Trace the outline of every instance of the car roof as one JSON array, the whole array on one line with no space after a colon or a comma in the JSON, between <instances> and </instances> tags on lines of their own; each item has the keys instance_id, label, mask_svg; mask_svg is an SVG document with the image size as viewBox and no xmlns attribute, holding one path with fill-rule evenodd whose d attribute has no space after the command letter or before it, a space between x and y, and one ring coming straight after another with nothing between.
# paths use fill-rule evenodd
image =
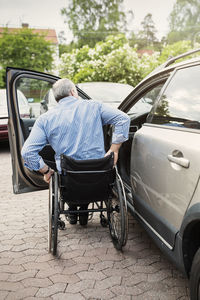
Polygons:
<instances>
[{"instance_id":1,"label":"car roof","mask_svg":"<svg viewBox=\"0 0 200 300\"><path fill-rule=\"evenodd\" d=\"M178 62L176 63L177 60L182 59L195 53L200 52L200 48L192 50L189 51L174 57L171 57L166 61L151 72L146 78L147 78L155 74L161 72L159 71L167 70L173 68L173 69L179 66L180 66L193 63L198 61L200 60L200 56L191 58L189 59L183 60L180 62Z\"/></svg>"}]
</instances>

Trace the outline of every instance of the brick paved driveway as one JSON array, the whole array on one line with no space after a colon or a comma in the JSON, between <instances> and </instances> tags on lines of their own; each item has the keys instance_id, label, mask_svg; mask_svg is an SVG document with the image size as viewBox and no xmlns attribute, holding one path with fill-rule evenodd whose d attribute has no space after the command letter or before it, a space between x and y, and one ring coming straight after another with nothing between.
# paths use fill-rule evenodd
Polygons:
<instances>
[{"instance_id":1,"label":"brick paved driveway","mask_svg":"<svg viewBox=\"0 0 200 300\"><path fill-rule=\"evenodd\" d=\"M159 299L168 300L180 299L184 300L188 299L188 281L181 274L165 257L148 237L139 224L130 216L130 230L128 243L123 253L116 252L111 242L108 229L102 228L99 223L99 215L95 216L86 229L78 225L73 226L67 224L67 229L59 233L59 257L55 258L47 252L47 215L48 191L17 195L12 194L10 154L7 146L0 145L0 168L1 172L0 189L0 299L62 299L70 300L95 299L133 299L155 300Z\"/></svg>"}]
</instances>

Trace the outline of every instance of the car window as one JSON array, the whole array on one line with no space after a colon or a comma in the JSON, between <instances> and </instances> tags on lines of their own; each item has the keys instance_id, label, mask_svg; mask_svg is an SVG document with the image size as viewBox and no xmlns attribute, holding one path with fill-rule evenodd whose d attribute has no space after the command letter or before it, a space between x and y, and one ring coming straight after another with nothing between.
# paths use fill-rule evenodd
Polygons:
<instances>
[{"instance_id":1,"label":"car window","mask_svg":"<svg viewBox=\"0 0 200 300\"><path fill-rule=\"evenodd\" d=\"M160 92L162 87L163 87L164 83L155 86L141 97L138 101L138 102L134 104L128 112L129 115L135 117L133 116L138 116L150 112Z\"/></svg>"},{"instance_id":2,"label":"car window","mask_svg":"<svg viewBox=\"0 0 200 300\"><path fill-rule=\"evenodd\" d=\"M57 103L54 96L52 89L52 83L42 80L39 79L22 77L18 79L16 84L17 86L17 92L18 104L20 116L24 117L37 118L42 114L46 112L55 106ZM79 97L81 98L81 96L79 93Z\"/></svg>"},{"instance_id":3,"label":"car window","mask_svg":"<svg viewBox=\"0 0 200 300\"><path fill-rule=\"evenodd\" d=\"M158 103L157 107L151 117L151 123L171 126L175 126L187 128L191 128L200 129L200 86L199 82L200 74L200 66L194 66L188 68L177 70L167 86Z\"/></svg>"},{"instance_id":4,"label":"car window","mask_svg":"<svg viewBox=\"0 0 200 300\"><path fill-rule=\"evenodd\" d=\"M17 86L17 95L19 111L21 117L28 117L33 118L31 117L37 118L39 115L48 110L48 103L46 106L46 110L42 109L42 103L45 102L44 98L45 96L51 88L52 84L46 81L32 78L27 78L23 77L18 79L16 84Z\"/></svg>"}]
</instances>

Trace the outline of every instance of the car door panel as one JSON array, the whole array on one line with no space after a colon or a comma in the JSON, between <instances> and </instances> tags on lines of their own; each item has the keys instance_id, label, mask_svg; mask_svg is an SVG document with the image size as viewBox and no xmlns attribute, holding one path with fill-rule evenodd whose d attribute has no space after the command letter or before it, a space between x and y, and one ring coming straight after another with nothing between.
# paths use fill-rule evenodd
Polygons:
<instances>
[{"instance_id":1,"label":"car door panel","mask_svg":"<svg viewBox=\"0 0 200 300\"><path fill-rule=\"evenodd\" d=\"M43 177L39 172L31 171L25 167L21 155L21 150L25 140L28 138L35 121L41 113L45 112L42 105L44 99L48 100L47 97L51 100L53 95L52 88L53 83L59 79L59 77L52 75L29 70L11 68L7 68L7 99L9 120L8 121L8 127L10 148L12 160L13 180L13 187L14 193L20 193L33 191L48 188L48 184L44 182ZM46 163L48 163L51 167L55 169L54 151L50 145L46 145L39 153ZM77 88L79 96L83 99L90 99L90 97L79 88ZM49 101L49 108L47 103L46 110L47 110L57 103L55 101ZM30 113L27 113L24 108L25 106L30 108ZM23 105L19 106L19 97L22 97L21 101Z\"/></svg>"},{"instance_id":2,"label":"car door panel","mask_svg":"<svg viewBox=\"0 0 200 300\"><path fill-rule=\"evenodd\" d=\"M25 83L30 79L33 79L41 83L46 82L51 85L58 79L58 77L45 74L38 72L31 71L27 70L15 69L7 68L7 90L8 112L9 119L8 124L9 139L12 161L13 177L12 175L14 193L20 193L42 189L48 188L48 184L44 183L43 176L37 172L31 171L25 167L21 157L21 150L24 142L28 136L35 121L35 118L30 117L22 118L18 101L19 90L21 94L22 93L20 89L19 80L23 83L24 90L26 91L26 87Z\"/></svg>"},{"instance_id":3,"label":"car door panel","mask_svg":"<svg viewBox=\"0 0 200 300\"><path fill-rule=\"evenodd\" d=\"M167 129L166 127L152 126L145 124L135 135L134 142L132 148L131 173L131 178L133 193L136 197L135 206L138 211L161 236L164 232L173 229L173 238L168 234L163 235L170 245L173 245L174 238L180 227L186 210L192 198L199 176L198 170L200 166L198 158L200 153L200 147L199 132L195 135L180 129L181 130ZM182 153L184 159L186 159L190 162L187 168L169 160L169 155L173 156L174 152ZM143 201L149 209L149 217L148 214L148 209L144 209L145 205L142 205ZM158 225L153 224L153 220L158 220ZM198 154L194 156L194 148ZM159 220L158 216L160 216L164 221ZM153 212L154 217L151 216Z\"/></svg>"}]
</instances>

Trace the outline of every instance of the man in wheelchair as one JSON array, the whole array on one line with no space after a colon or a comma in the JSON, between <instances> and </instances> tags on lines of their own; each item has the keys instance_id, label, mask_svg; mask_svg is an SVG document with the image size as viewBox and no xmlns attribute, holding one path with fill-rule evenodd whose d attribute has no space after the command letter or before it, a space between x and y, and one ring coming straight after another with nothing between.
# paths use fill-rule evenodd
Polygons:
<instances>
[{"instance_id":1,"label":"man in wheelchair","mask_svg":"<svg viewBox=\"0 0 200 300\"><path fill-rule=\"evenodd\" d=\"M93 100L87 100L79 99L77 90L73 82L68 79L60 79L54 83L52 90L58 105L41 115L36 121L29 136L24 144L21 152L25 166L31 170L38 171L44 175L44 181L49 182L53 171L44 162L39 153L45 145L50 144L55 152L55 161L58 172L61 173L61 168L60 159L63 154L76 160L88 160L102 158L108 155L112 152L114 153L114 164L117 163L119 149L122 143L128 139L129 126L130 122L129 116L119 110ZM112 143L109 150L105 154L103 126L107 124L114 125L114 130L112 138ZM88 212L79 214L79 220L82 225L86 225L88 220ZM69 221L72 225L77 223L77 214L69 214ZM70 205L69 209L73 211L77 210L77 205ZM87 209L87 204L80 207L81 211Z\"/></svg>"}]
</instances>

